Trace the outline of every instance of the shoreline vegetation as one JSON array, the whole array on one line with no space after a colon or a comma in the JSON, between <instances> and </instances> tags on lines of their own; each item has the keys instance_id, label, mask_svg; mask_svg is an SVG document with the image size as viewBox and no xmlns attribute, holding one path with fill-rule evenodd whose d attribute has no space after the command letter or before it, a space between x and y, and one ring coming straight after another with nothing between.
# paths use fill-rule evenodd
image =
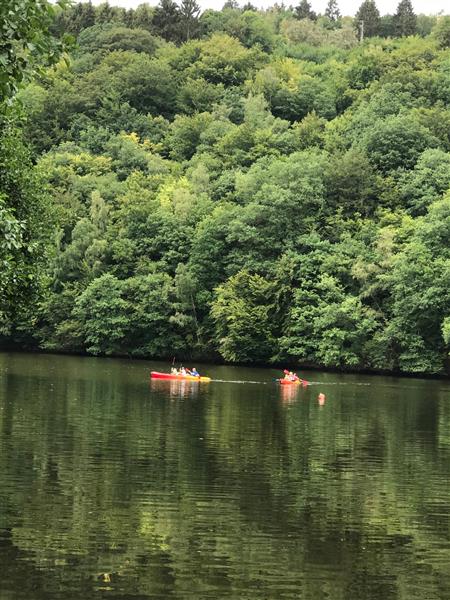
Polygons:
<instances>
[{"instance_id":1,"label":"shoreline vegetation","mask_svg":"<svg viewBox=\"0 0 450 600\"><path fill-rule=\"evenodd\" d=\"M239 363L222 361L219 356L216 360L208 357L186 355L185 357L176 358L175 365L188 364L195 362L203 366L245 367L259 369L269 369L282 371L287 368L298 371L330 373L346 375L385 376L409 379L421 379L441 381L450 381L449 373L427 373L386 370L379 370L364 368L338 367L328 367L316 364L304 364L291 362L269 363ZM37 347L33 348L25 348L21 346L3 345L0 353L27 354L63 356L69 357L74 356L82 358L97 358L144 361L167 364L167 371L172 365L173 357L139 357L123 354L101 355L94 355L87 352L53 351ZM204 368L202 370L207 374Z\"/></svg>"},{"instance_id":2,"label":"shoreline vegetation","mask_svg":"<svg viewBox=\"0 0 450 600\"><path fill-rule=\"evenodd\" d=\"M0 347L67 354L145 358L174 356L231 365L284 366L341 372L448 377L450 373L450 15L416 15L409 0L393 4L391 14L381 16L373 0L364 0L354 18L341 15L337 1L330 0L324 14L315 14L313 3L302 0L292 8L276 5L264 10L228 1L220 11L200 10L194 0L161 0L158 5L127 10L109 5L23 2L10 11L0 8L0 25L6 47L0 69Z\"/></svg>"}]
</instances>

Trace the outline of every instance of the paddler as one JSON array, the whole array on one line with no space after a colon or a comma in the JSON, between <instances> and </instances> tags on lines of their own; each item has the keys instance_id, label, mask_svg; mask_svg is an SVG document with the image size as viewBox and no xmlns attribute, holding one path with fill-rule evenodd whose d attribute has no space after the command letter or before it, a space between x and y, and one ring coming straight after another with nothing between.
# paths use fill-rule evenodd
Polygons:
<instances>
[{"instance_id":1,"label":"paddler","mask_svg":"<svg viewBox=\"0 0 450 600\"><path fill-rule=\"evenodd\" d=\"M190 372L191 375L195 377L200 377L200 374L198 372L195 367L193 367Z\"/></svg>"},{"instance_id":2,"label":"paddler","mask_svg":"<svg viewBox=\"0 0 450 600\"><path fill-rule=\"evenodd\" d=\"M294 373L286 369L282 372L284 372L284 379L290 381L298 381L300 380L296 373Z\"/></svg>"}]
</instances>

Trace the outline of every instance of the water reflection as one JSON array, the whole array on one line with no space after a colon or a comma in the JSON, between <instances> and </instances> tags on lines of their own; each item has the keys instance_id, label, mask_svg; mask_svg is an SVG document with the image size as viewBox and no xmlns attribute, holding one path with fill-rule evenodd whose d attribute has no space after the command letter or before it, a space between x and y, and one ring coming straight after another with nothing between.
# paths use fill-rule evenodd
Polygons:
<instances>
[{"instance_id":1,"label":"water reflection","mask_svg":"<svg viewBox=\"0 0 450 600\"><path fill-rule=\"evenodd\" d=\"M199 385L206 385L194 381L172 380L168 380L150 379L150 386L152 391L161 394L168 394L171 400L186 398L194 398L198 396L199 392Z\"/></svg>"},{"instance_id":2,"label":"water reflection","mask_svg":"<svg viewBox=\"0 0 450 600\"><path fill-rule=\"evenodd\" d=\"M261 385L271 379L271 371L223 367L207 370L218 379L262 381L260 385L148 381L152 363L59 357L0 356L0 597L18 600L84 600L102 593L112 598L161 599L344 600L447 600L450 596L450 404L448 383L315 374L321 387ZM322 410L319 393L326 395L326 410Z\"/></svg>"},{"instance_id":3,"label":"water reflection","mask_svg":"<svg viewBox=\"0 0 450 600\"><path fill-rule=\"evenodd\" d=\"M302 386L298 385L283 385L279 384L280 398L283 405L290 405L295 403L299 399L300 391Z\"/></svg>"}]
</instances>

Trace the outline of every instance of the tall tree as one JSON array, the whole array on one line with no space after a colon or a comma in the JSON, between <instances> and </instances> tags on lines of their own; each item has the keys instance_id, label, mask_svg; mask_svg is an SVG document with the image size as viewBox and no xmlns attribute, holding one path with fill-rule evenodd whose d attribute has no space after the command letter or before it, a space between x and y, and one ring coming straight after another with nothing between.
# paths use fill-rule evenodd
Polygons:
<instances>
[{"instance_id":1,"label":"tall tree","mask_svg":"<svg viewBox=\"0 0 450 600\"><path fill-rule=\"evenodd\" d=\"M379 27L379 35L386 38L395 36L395 32L394 19L393 15L386 14L380 18Z\"/></svg>"},{"instance_id":2,"label":"tall tree","mask_svg":"<svg viewBox=\"0 0 450 600\"><path fill-rule=\"evenodd\" d=\"M111 20L112 14L112 9L108 1L106 1L98 6L97 8L96 15L96 22L99 23L103 23L108 22Z\"/></svg>"},{"instance_id":3,"label":"tall tree","mask_svg":"<svg viewBox=\"0 0 450 600\"><path fill-rule=\"evenodd\" d=\"M374 0L365 0L360 6L355 16L355 27L357 30L360 38L375 36L379 34L380 14L378 9Z\"/></svg>"},{"instance_id":4,"label":"tall tree","mask_svg":"<svg viewBox=\"0 0 450 600\"><path fill-rule=\"evenodd\" d=\"M180 7L180 12L181 20L183 28L184 38L187 41L194 35L198 26L198 22L200 10L200 6L197 4L196 0L182 0Z\"/></svg>"},{"instance_id":5,"label":"tall tree","mask_svg":"<svg viewBox=\"0 0 450 600\"><path fill-rule=\"evenodd\" d=\"M143 3L138 6L134 12L133 17L133 27L138 28L144 29L149 31L153 31L153 9L147 3Z\"/></svg>"},{"instance_id":6,"label":"tall tree","mask_svg":"<svg viewBox=\"0 0 450 600\"><path fill-rule=\"evenodd\" d=\"M67 18L64 23L64 27L63 31L76 35L78 35L84 28L89 27L95 24L95 10L91 3L90 6L93 12L90 19L88 12L85 8L89 5L83 3L76 3L69 12L68 10ZM86 15L87 19L84 19Z\"/></svg>"},{"instance_id":7,"label":"tall tree","mask_svg":"<svg viewBox=\"0 0 450 600\"><path fill-rule=\"evenodd\" d=\"M330 20L335 22L341 18L341 14L337 3L337 0L329 0L327 6L325 10L325 16L329 18Z\"/></svg>"},{"instance_id":8,"label":"tall tree","mask_svg":"<svg viewBox=\"0 0 450 600\"><path fill-rule=\"evenodd\" d=\"M306 0L301 0L298 6L296 6L294 10L294 17L300 20L302 19L317 20L317 15L312 9L310 3Z\"/></svg>"},{"instance_id":9,"label":"tall tree","mask_svg":"<svg viewBox=\"0 0 450 600\"><path fill-rule=\"evenodd\" d=\"M172 0L160 0L160 3L156 6L153 17L153 25L156 33L168 41L178 42L182 39L181 24L181 15L177 4Z\"/></svg>"},{"instance_id":10,"label":"tall tree","mask_svg":"<svg viewBox=\"0 0 450 600\"><path fill-rule=\"evenodd\" d=\"M132 9L128 9L130 10L125 10L124 19L124 23L127 27L132 28L134 27L134 19L135 11Z\"/></svg>"},{"instance_id":11,"label":"tall tree","mask_svg":"<svg viewBox=\"0 0 450 600\"><path fill-rule=\"evenodd\" d=\"M239 10L239 3L235 0L227 0L224 4L222 8L222 10L229 9L235 10Z\"/></svg>"},{"instance_id":12,"label":"tall tree","mask_svg":"<svg viewBox=\"0 0 450 600\"><path fill-rule=\"evenodd\" d=\"M398 5L396 14L394 16L394 23L396 35L401 37L405 36L414 35L416 32L417 22L417 18L415 14L410 0L401 0Z\"/></svg>"},{"instance_id":13,"label":"tall tree","mask_svg":"<svg viewBox=\"0 0 450 600\"><path fill-rule=\"evenodd\" d=\"M96 13L91 0L88 2L81 5L83 8L80 17L80 30L90 27L95 25Z\"/></svg>"}]
</instances>

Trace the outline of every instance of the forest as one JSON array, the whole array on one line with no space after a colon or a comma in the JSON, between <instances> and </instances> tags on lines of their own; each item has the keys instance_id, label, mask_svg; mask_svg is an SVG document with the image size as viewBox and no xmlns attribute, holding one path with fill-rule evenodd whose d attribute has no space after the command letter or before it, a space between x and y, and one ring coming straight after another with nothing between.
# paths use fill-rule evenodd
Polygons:
<instances>
[{"instance_id":1,"label":"forest","mask_svg":"<svg viewBox=\"0 0 450 600\"><path fill-rule=\"evenodd\" d=\"M337 0L330 0L324 14L316 14L307 0L294 7L276 4L264 11L229 0L220 11L200 9L194 0L161 0L158 5L127 10L104 4L35 3L29 0L14 0L8 10L0 5L0 293L0 345L57 352L154 358L200 359L232 363L287 364L349 370L366 370L449 375L450 367L450 16L415 15L410 0L403 0L382 16L373 0L364 0L354 18L341 15Z\"/></svg>"}]
</instances>

